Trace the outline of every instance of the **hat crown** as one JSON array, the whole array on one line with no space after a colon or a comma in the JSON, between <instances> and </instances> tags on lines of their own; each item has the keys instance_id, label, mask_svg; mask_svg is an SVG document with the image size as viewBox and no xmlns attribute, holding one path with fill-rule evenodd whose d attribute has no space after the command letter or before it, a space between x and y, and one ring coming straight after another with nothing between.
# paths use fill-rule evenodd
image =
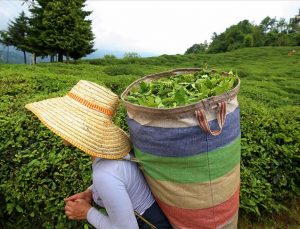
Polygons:
<instances>
[{"instance_id":1,"label":"hat crown","mask_svg":"<svg viewBox=\"0 0 300 229\"><path fill-rule=\"evenodd\" d=\"M68 94L71 98L90 108L97 110L110 116L112 116L115 110L118 103L118 96L106 88L92 82L87 81L83 80L80 80L71 90Z\"/></svg>"}]
</instances>

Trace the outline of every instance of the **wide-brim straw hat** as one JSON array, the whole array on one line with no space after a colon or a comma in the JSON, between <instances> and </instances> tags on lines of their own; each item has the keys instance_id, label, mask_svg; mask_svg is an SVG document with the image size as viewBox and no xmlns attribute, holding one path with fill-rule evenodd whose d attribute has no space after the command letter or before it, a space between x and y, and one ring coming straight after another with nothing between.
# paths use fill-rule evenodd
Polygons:
<instances>
[{"instance_id":1,"label":"wide-brim straw hat","mask_svg":"<svg viewBox=\"0 0 300 229\"><path fill-rule=\"evenodd\" d=\"M53 98L28 104L25 107L34 113L41 121L46 126L52 131L73 145L90 155L107 159L118 159L123 157L129 153L131 149L131 144L127 134L112 122L112 117L118 103L118 96L106 88L92 82L81 80L63 97Z\"/></svg>"}]
</instances>

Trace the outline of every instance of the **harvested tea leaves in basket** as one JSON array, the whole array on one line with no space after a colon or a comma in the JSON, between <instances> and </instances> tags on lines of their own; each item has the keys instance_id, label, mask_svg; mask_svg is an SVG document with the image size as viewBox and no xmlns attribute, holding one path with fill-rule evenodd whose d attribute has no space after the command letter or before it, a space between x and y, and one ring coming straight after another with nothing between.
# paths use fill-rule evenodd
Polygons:
<instances>
[{"instance_id":1,"label":"harvested tea leaves in basket","mask_svg":"<svg viewBox=\"0 0 300 229\"><path fill-rule=\"evenodd\" d=\"M128 102L148 107L165 108L173 108L190 104L195 103L205 98L222 94L230 90L235 87L238 81L237 76L230 72L226 75L220 74L214 71L204 69L193 74L183 74L155 80L148 83L142 81L137 88L133 88L129 93L126 98Z\"/></svg>"}]
</instances>

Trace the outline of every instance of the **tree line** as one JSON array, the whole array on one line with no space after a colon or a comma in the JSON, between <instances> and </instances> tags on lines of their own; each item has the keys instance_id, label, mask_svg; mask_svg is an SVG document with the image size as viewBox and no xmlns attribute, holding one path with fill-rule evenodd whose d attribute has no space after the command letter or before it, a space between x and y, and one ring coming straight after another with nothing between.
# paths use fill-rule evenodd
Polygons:
<instances>
[{"instance_id":1,"label":"tree line","mask_svg":"<svg viewBox=\"0 0 300 229\"><path fill-rule=\"evenodd\" d=\"M216 53L225 52L245 47L275 46L300 46L300 8L299 13L295 17L291 18L287 21L282 18L278 20L274 18L267 17L263 19L259 25L251 23L247 20L240 21L237 25L233 25L228 28L223 32L219 34L213 32L212 41L209 45L206 40L203 43L195 44L186 50L185 54L196 53Z\"/></svg>"},{"instance_id":2,"label":"tree line","mask_svg":"<svg viewBox=\"0 0 300 229\"><path fill-rule=\"evenodd\" d=\"M17 18L9 22L7 30L0 31L0 43L6 46L13 46L24 53L24 63L26 63L26 52L32 53L32 64L36 63L36 57L38 56L43 57L50 56L50 61L55 62L55 56L60 63L64 60L64 55L68 62L69 58L78 59L94 51L94 35L92 31L91 21L85 18L91 14L91 11L85 11L84 8L86 0L33 0L35 1L24 0L23 2L30 3L29 8L30 16L26 16L24 12L21 12Z\"/></svg>"}]
</instances>

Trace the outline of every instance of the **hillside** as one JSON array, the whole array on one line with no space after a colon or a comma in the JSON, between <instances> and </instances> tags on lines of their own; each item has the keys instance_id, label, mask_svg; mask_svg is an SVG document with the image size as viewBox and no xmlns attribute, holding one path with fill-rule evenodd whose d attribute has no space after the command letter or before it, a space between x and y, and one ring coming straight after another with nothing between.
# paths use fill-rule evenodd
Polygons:
<instances>
[{"instance_id":1,"label":"hillside","mask_svg":"<svg viewBox=\"0 0 300 229\"><path fill-rule=\"evenodd\" d=\"M78 61L70 64L56 63L43 63L35 65L12 65L0 64L0 224L0 228L51 228L54 224L58 228L82 228L85 223L72 223L63 216L63 198L71 194L84 189L91 183L89 158L76 149L64 146L61 139L55 136L46 128L29 112L25 110L24 104L52 97L62 96L81 79L89 80L104 85L119 94L134 80L145 75L182 67L202 67L205 62L209 67L222 71L236 71L241 79L241 90L238 97L241 109L242 152L241 175L240 228L280 228L284 227L295 228L300 224L299 208L300 182L299 156L300 148L300 46L295 47L271 47L238 49L232 52L216 54L165 55L157 57L141 58L113 59L108 58ZM127 131L124 109L120 107L115 119L116 123ZM297 52L289 57L288 52L293 49Z\"/></svg>"},{"instance_id":2,"label":"hillside","mask_svg":"<svg viewBox=\"0 0 300 229\"><path fill-rule=\"evenodd\" d=\"M8 50L7 47L0 44L0 63L6 63L8 62L10 64L23 64L24 62L24 53L18 50L15 47L11 46L10 45ZM30 63L31 61L31 55L30 53L26 53L27 63ZM43 59L39 57L38 60L40 62L45 62L45 59Z\"/></svg>"},{"instance_id":3,"label":"hillside","mask_svg":"<svg viewBox=\"0 0 300 229\"><path fill-rule=\"evenodd\" d=\"M8 63L11 64L20 64L24 63L23 54L23 53L19 51L12 47L9 47L9 52L8 54L7 50L8 52L7 47L1 46L0 44L0 63L7 63L7 54L8 56ZM31 57L29 56L31 55L27 55L27 58Z\"/></svg>"},{"instance_id":4,"label":"hillside","mask_svg":"<svg viewBox=\"0 0 300 229\"><path fill-rule=\"evenodd\" d=\"M7 51L7 47L0 44L0 63L6 63L7 61L7 54L8 56L8 63L11 64L23 64L24 62L23 52L20 51L11 46L9 48L9 54ZM84 59L100 58L106 55L113 55L117 57L118 58L122 58L126 52L122 51L112 50L95 50L94 52L90 54L83 58ZM154 56L157 54L153 53L145 52L139 52L141 53L137 53L142 57ZM48 57L44 58L38 57L37 59L37 63L44 62L50 62L50 58ZM27 52L27 63L31 63L31 54Z\"/></svg>"}]
</instances>

